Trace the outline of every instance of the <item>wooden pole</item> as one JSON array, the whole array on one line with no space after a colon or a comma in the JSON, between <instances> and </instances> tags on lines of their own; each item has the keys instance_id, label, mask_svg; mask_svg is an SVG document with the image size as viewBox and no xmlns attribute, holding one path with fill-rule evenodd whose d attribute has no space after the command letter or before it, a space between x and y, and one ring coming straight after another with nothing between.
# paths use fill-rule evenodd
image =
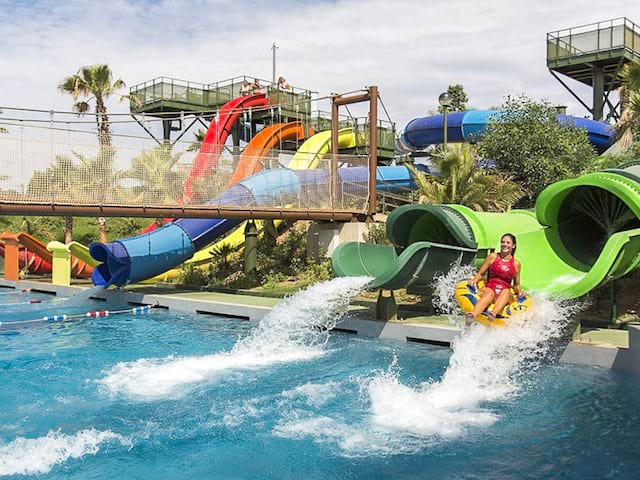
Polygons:
<instances>
[{"instance_id":1,"label":"wooden pole","mask_svg":"<svg viewBox=\"0 0 640 480\"><path fill-rule=\"evenodd\" d=\"M372 220L376 212L377 202L377 166L378 160L377 156L378 144L378 115L377 111L378 91L377 86L369 86L370 117L370 128L369 134L370 138L369 173L369 197L368 220Z\"/></svg>"},{"instance_id":2,"label":"wooden pole","mask_svg":"<svg viewBox=\"0 0 640 480\"><path fill-rule=\"evenodd\" d=\"M338 151L339 147L338 140L339 106L338 102L339 96L332 97L331 122L331 149L332 153L331 160L331 174L330 197L330 204L332 209L336 210L336 201L338 190Z\"/></svg>"}]
</instances>

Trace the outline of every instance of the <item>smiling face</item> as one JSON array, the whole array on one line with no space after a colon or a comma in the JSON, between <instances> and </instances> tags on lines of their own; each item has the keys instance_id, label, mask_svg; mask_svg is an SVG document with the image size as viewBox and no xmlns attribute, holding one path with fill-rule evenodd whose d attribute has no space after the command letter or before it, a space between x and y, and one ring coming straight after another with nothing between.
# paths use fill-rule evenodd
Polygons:
<instances>
[{"instance_id":1,"label":"smiling face","mask_svg":"<svg viewBox=\"0 0 640 480\"><path fill-rule=\"evenodd\" d=\"M505 255L513 254L512 253L516 245L512 238L508 235L504 235L501 239L500 245L501 249L501 254Z\"/></svg>"}]
</instances>

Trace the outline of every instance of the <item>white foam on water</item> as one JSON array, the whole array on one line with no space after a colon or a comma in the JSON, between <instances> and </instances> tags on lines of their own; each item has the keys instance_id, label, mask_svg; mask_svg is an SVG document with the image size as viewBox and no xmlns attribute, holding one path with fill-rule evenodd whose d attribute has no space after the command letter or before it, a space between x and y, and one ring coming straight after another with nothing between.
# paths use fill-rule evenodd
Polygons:
<instances>
[{"instance_id":1,"label":"white foam on water","mask_svg":"<svg viewBox=\"0 0 640 480\"><path fill-rule=\"evenodd\" d=\"M230 352L201 356L179 357L172 356L154 359L141 359L136 361L119 363L106 372L106 376L98 381L111 394L120 394L140 400L153 400L163 398L181 398L194 385L212 381L216 376L232 370L243 370L259 368L278 363L309 360L321 354L317 349L311 348L306 351L301 350L275 353L248 352L236 353Z\"/></svg>"},{"instance_id":2,"label":"white foam on water","mask_svg":"<svg viewBox=\"0 0 640 480\"><path fill-rule=\"evenodd\" d=\"M156 359L141 359L136 361L119 363L106 372L106 376L98 381L110 394L121 394L138 400L153 400L163 398L178 398L195 385L212 381L227 372L265 367L274 364L308 360L324 354L323 346L329 338L328 332L345 312L351 298L363 290L371 279L367 277L343 277L316 284L285 299L273 308L250 334L235 345L231 351L203 356L179 357L172 356Z\"/></svg>"},{"instance_id":3,"label":"white foam on water","mask_svg":"<svg viewBox=\"0 0 640 480\"><path fill-rule=\"evenodd\" d=\"M534 295L532 309L512 318L507 328L491 328L476 324L466 329L454 340L448 366L442 377L427 379L416 387L402 384L399 373L400 365L394 360L387 371L374 373L371 377L358 379L361 387L360 401L365 411L365 418L332 418L315 414L312 409L281 408L281 420L272 432L277 436L299 439L310 438L319 443L335 444L344 456L394 455L415 452L453 439L462 438L471 430L488 427L499 420L503 406L517 396L525 384L530 383L531 372L543 364L554 351L557 340L567 333L569 324L574 314L582 305L574 303L552 301L541 295ZM451 313L452 321L458 323L462 318L453 296L457 282L474 274L469 267L456 269L439 280L435 302L441 310ZM304 393L305 386L284 393L286 398Z\"/></svg>"},{"instance_id":4,"label":"white foam on water","mask_svg":"<svg viewBox=\"0 0 640 480\"><path fill-rule=\"evenodd\" d=\"M58 431L50 431L46 436L32 439L20 437L5 445L0 445L0 476L11 475L24 475L43 474L48 472L56 465L62 464L69 459L81 458L86 455L94 455L98 453L102 444L114 441L126 446L130 446L132 442L124 437L109 430L105 431L99 431L92 428L80 431L73 435L67 435Z\"/></svg>"},{"instance_id":5,"label":"white foam on water","mask_svg":"<svg viewBox=\"0 0 640 480\"><path fill-rule=\"evenodd\" d=\"M332 442L338 443L344 450L350 450L352 445L361 445L365 443L370 443L365 432L358 428L347 424L339 420L325 416L300 416L297 412L279 424L273 430L273 434L278 437L297 439L312 438L319 443Z\"/></svg>"},{"instance_id":6,"label":"white foam on water","mask_svg":"<svg viewBox=\"0 0 640 480\"><path fill-rule=\"evenodd\" d=\"M221 410L224 412L220 421L214 421L210 423L213 425L222 425L228 428L232 429L241 425L250 418L254 426L258 421L257 419L262 417L265 412L265 401L261 398L257 399L244 399L240 402L228 406ZM210 410L213 416L219 415L221 409L219 404Z\"/></svg>"},{"instance_id":7,"label":"white foam on water","mask_svg":"<svg viewBox=\"0 0 640 480\"><path fill-rule=\"evenodd\" d=\"M407 436L401 436L394 432L366 422L355 422L342 418L319 415L306 411L282 411L282 417L276 426L272 429L272 434L277 437L299 440L310 438L317 443L337 446L339 455L350 457L365 457L389 455L414 452L428 444L433 444L433 440Z\"/></svg>"},{"instance_id":8,"label":"white foam on water","mask_svg":"<svg viewBox=\"0 0 640 480\"><path fill-rule=\"evenodd\" d=\"M312 401L306 401L311 409L280 408L281 419L272 432L276 436L297 439L309 438L318 443L335 445L342 456L355 457L407 454L433 447L440 443L463 437L472 429L489 427L500 418L501 408L516 396L530 377L530 372L542 365L551 352L553 341L563 334L571 314L577 308L550 301L542 297L535 297L535 310L514 318L509 328L488 328L478 324L466 330L455 340L448 368L440 379L428 379L416 387L402 384L398 374L400 366L393 363L387 371L357 380L361 385L361 402L367 414L360 420L349 414L344 418L314 414ZM287 397L294 397L296 389L284 393Z\"/></svg>"},{"instance_id":9,"label":"white foam on water","mask_svg":"<svg viewBox=\"0 0 640 480\"><path fill-rule=\"evenodd\" d=\"M300 398L310 405L315 407L319 407L323 405L328 401L336 397L339 392L340 384L336 382L329 382L324 384L308 383L298 386L293 389L283 391L282 396L287 399L293 399Z\"/></svg>"}]
</instances>

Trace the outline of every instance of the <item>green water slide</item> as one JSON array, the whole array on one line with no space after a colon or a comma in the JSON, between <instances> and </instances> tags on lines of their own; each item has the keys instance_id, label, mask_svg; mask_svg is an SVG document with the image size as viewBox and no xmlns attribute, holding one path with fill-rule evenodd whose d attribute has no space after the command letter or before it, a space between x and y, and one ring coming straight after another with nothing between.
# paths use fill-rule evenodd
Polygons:
<instances>
[{"instance_id":1,"label":"green water slide","mask_svg":"<svg viewBox=\"0 0 640 480\"><path fill-rule=\"evenodd\" d=\"M547 292L558 298L576 298L607 282L624 276L640 266L640 163L615 169L588 174L575 179L559 181L545 189L537 199L535 211L515 210L504 213L477 212L460 205L437 206L409 205L397 209L388 217L387 234L396 247L389 250L378 246L353 243L340 245L332 261L337 275L372 275L376 277L370 288L393 288L410 287L419 278L419 285L429 285L431 276L449 260L455 265L454 251L460 251L459 263L470 263L475 259L467 252L476 250L475 261L479 264L499 243L500 237L507 232L517 235L518 248L516 255L522 263L522 285L527 290ZM437 252L431 259L423 253L428 244L434 245ZM429 265L433 259L437 266Z\"/></svg>"},{"instance_id":2,"label":"green water slide","mask_svg":"<svg viewBox=\"0 0 640 480\"><path fill-rule=\"evenodd\" d=\"M378 245L356 242L349 242L338 245L332 256L333 271L339 276L371 276L375 278L369 286L372 289L386 289L391 290L406 288L410 293L423 294L430 292L434 276L439 273L445 273L454 266L471 263L476 255L476 250L472 231L462 215L454 209L444 206L416 205L406 205L396 209L388 218L386 233L395 246Z\"/></svg>"}]
</instances>

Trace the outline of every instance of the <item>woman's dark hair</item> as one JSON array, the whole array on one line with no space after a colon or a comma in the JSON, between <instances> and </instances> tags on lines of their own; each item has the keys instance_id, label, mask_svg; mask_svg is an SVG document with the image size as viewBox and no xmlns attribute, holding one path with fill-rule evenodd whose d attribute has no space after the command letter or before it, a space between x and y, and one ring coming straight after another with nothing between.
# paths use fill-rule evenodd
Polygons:
<instances>
[{"instance_id":1,"label":"woman's dark hair","mask_svg":"<svg viewBox=\"0 0 640 480\"><path fill-rule=\"evenodd\" d=\"M505 237L509 237L512 241L514 246L512 252L512 256L515 256L515 254L517 246L516 236L510 233L506 233L502 235L501 240Z\"/></svg>"}]
</instances>

